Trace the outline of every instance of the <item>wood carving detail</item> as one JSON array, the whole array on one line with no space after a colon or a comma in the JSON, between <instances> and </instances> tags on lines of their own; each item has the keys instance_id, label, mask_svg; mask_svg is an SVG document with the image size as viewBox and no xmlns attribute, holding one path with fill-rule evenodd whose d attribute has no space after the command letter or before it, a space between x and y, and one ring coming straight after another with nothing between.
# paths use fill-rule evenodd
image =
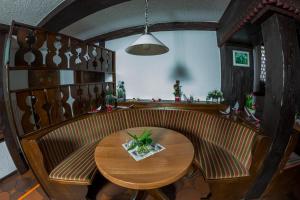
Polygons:
<instances>
[{"instance_id":1,"label":"wood carving detail","mask_svg":"<svg viewBox=\"0 0 300 200\"><path fill-rule=\"evenodd\" d=\"M43 45L46 38L46 33L38 30L31 30L24 28L19 28L17 34L17 41L20 47L15 56L15 65L21 67L39 67L43 65L43 56L40 50L40 49Z\"/></svg>"},{"instance_id":2,"label":"wood carving detail","mask_svg":"<svg viewBox=\"0 0 300 200\"><path fill-rule=\"evenodd\" d=\"M113 52L107 49L90 44L78 39L58 33L54 33L22 24L14 23L10 37L13 45L10 46L10 54L11 62L9 62L8 73L12 79L10 71L17 70L22 70L22 81L28 81L23 85L17 86L8 93L14 94L16 103L15 109L21 111L17 114L13 113L15 119L14 123L18 123L19 130L17 134L21 137L36 130L43 129L86 113L102 105L106 98L102 94L106 87L105 80L105 72L112 72L114 61Z\"/></svg>"}]
</instances>

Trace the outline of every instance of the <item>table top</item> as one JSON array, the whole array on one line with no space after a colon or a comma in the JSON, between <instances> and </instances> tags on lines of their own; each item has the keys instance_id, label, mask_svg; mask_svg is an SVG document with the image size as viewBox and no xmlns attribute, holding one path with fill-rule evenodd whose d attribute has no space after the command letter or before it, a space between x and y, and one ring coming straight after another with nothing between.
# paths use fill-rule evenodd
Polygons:
<instances>
[{"instance_id":1,"label":"table top","mask_svg":"<svg viewBox=\"0 0 300 200\"><path fill-rule=\"evenodd\" d=\"M101 140L95 151L95 162L102 175L112 182L120 186L132 189L142 190L155 189L168 185L176 181L185 175L193 160L194 156L194 149L192 143L183 135L175 131L163 128L151 127L140 127L120 131L110 135ZM146 129L151 130L154 143L158 143L164 146L166 149L143 160L139 161L135 161L121 145L132 139L127 133L127 131L139 135Z\"/></svg>"}]
</instances>

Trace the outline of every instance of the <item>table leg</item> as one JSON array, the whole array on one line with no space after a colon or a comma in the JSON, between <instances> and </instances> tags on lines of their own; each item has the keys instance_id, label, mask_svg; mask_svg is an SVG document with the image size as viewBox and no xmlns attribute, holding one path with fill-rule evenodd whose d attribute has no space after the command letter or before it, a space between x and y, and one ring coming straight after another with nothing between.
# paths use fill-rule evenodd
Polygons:
<instances>
[{"instance_id":1,"label":"table leg","mask_svg":"<svg viewBox=\"0 0 300 200\"><path fill-rule=\"evenodd\" d=\"M132 190L132 194L130 200L140 200L144 199L144 196L145 192L141 190Z\"/></svg>"},{"instance_id":2,"label":"table leg","mask_svg":"<svg viewBox=\"0 0 300 200\"><path fill-rule=\"evenodd\" d=\"M147 190L148 193L153 197L158 200L169 200L169 199L163 192L158 189L153 189L151 190Z\"/></svg>"}]
</instances>

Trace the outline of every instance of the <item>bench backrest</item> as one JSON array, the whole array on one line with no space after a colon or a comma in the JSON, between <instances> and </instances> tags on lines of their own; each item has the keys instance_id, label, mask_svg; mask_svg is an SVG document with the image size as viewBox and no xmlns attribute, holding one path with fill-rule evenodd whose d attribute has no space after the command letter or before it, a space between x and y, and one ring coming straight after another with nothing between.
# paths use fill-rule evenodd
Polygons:
<instances>
[{"instance_id":1,"label":"bench backrest","mask_svg":"<svg viewBox=\"0 0 300 200\"><path fill-rule=\"evenodd\" d=\"M146 109L138 109L134 110L119 111L105 114L96 114L84 119L72 122L48 133L39 140L40 147L45 157L45 163L49 172L70 154L86 144L99 140L108 135L116 131L134 127L149 126L169 128L180 132L186 135L194 145L198 144L198 138L203 139L216 145L228 151L247 168L250 168L252 157L252 150L256 132L242 125L226 119L217 116L196 111L178 110Z\"/></svg>"}]
</instances>

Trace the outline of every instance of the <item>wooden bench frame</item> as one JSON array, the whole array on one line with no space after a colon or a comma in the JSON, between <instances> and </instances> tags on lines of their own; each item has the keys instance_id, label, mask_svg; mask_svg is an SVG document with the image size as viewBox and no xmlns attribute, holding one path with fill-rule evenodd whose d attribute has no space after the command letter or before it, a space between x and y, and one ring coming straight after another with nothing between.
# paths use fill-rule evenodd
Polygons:
<instances>
[{"instance_id":1,"label":"wooden bench frame","mask_svg":"<svg viewBox=\"0 0 300 200\"><path fill-rule=\"evenodd\" d=\"M38 139L42 137L52 131L69 123L72 123L76 121L90 117L92 115L85 115L67 122L65 122L60 124L52 127L45 130L38 131L34 133L24 137L21 142L23 149L30 167L43 188L49 197L53 199L85 199L88 192L88 185L71 185L70 183L61 181L59 182L54 182L49 180L49 174L47 171L43 161L44 161L43 155L40 148L38 144ZM258 135L252 152L253 158L250 170L250 176L244 177L233 178L212 180L207 180L210 185L212 193L212 199L235 199L242 198L258 173L261 167L265 157L268 151L271 142L269 138L265 136ZM102 115L107 113L99 113L96 115ZM123 112L121 111L113 111L116 112ZM177 110L183 110L181 109L174 109Z\"/></svg>"}]
</instances>

